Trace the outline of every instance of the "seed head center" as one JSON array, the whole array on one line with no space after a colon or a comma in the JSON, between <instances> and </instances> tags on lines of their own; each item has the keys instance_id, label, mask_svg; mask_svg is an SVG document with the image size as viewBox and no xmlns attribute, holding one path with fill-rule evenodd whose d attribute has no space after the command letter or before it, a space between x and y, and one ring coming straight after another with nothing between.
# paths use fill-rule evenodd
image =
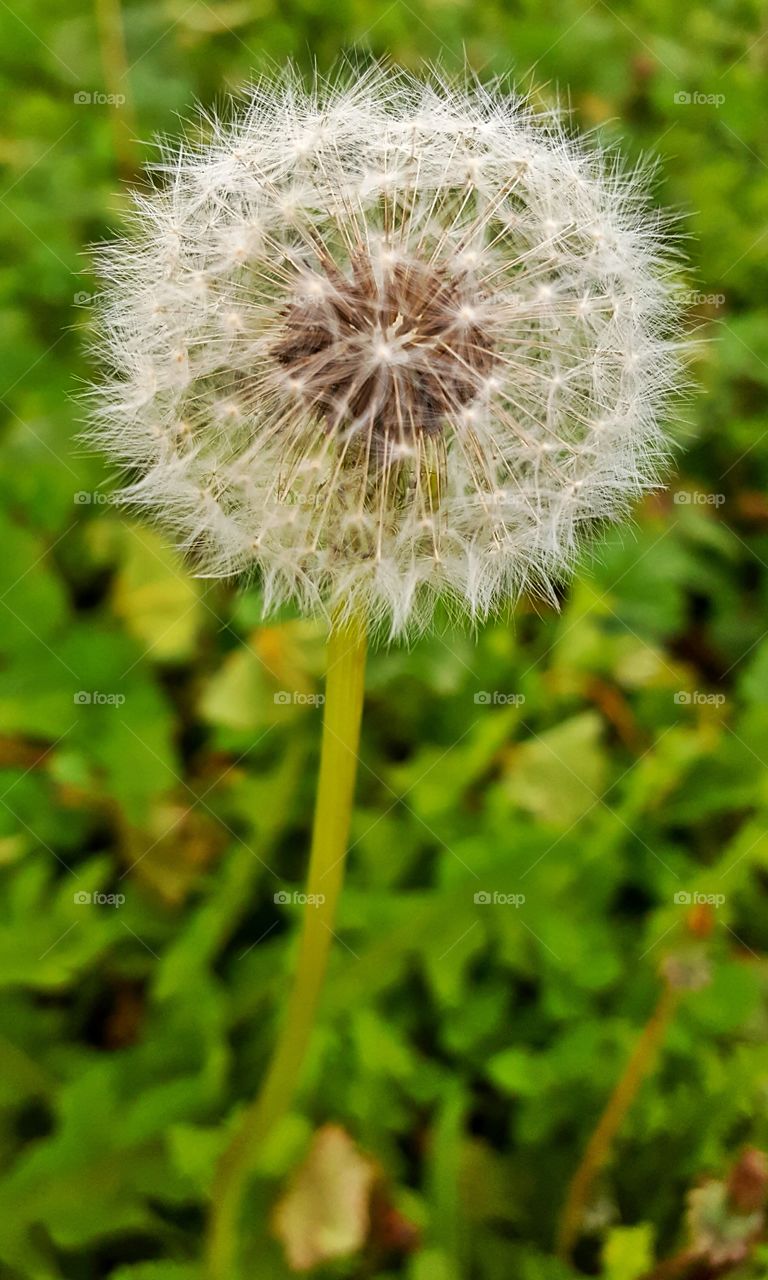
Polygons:
<instances>
[{"instance_id":1,"label":"seed head center","mask_svg":"<svg viewBox=\"0 0 768 1280\"><path fill-rule=\"evenodd\" d=\"M493 344L483 324L483 308L477 285L466 272L449 270L445 265L412 257L390 255L374 260L359 252L344 270L327 256L322 261L321 270L284 310L282 334L272 350L286 383L323 418L328 430L352 425L384 440L411 440L419 433L434 435L477 398L494 362Z\"/></svg>"}]
</instances>

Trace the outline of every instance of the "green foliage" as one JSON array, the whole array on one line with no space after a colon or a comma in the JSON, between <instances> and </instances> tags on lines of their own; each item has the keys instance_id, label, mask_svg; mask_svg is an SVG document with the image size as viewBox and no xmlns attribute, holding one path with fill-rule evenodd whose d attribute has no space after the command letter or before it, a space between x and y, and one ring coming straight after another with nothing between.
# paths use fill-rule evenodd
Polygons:
<instances>
[{"instance_id":1,"label":"green foliage","mask_svg":"<svg viewBox=\"0 0 768 1280\"><path fill-rule=\"evenodd\" d=\"M604 1274L607 1280L636 1280L650 1269L653 1263L652 1230L646 1223L635 1227L616 1227L611 1230L604 1244L603 1253Z\"/></svg>"},{"instance_id":2,"label":"green foliage","mask_svg":"<svg viewBox=\"0 0 768 1280\"><path fill-rule=\"evenodd\" d=\"M388 1280L566 1280L579 1268L610 1280L634 1280L682 1243L685 1191L704 1174L722 1176L744 1141L765 1147L768 739L768 434L764 353L768 192L764 15L756 0L696 0L683 11L665 2L502 0L288 0L124 0L128 74L122 79L108 31L113 4L34 0L2 7L2 287L4 436L0 462L0 1174L0 1274L12 1280L199 1280L202 1227L215 1160L263 1072L291 969L300 909L274 895L302 887L319 742L323 628L293 617L261 627L258 592L193 580L157 536L124 519L109 501L110 475L75 443L94 283L85 246L119 224L126 200L119 176L146 153L134 139L174 130L195 97L210 103L270 57L329 67L340 51L360 44L413 65L423 56L527 78L540 101L568 88L576 123L662 158L658 198L680 208L694 266L690 318L704 327L694 373L702 389L673 431L681 444L673 493L648 500L631 530L610 534L555 613L526 608L473 639L450 633L372 657L351 863L321 1022L300 1102L259 1157L244 1222L250 1280L289 1274L268 1228L271 1206L319 1123L337 1121L378 1161L396 1203L421 1234L418 1246L375 1251L322 1274ZM675 960L708 979L683 997L654 1071L640 1089L592 1197L574 1268L553 1256L557 1213L589 1136L658 998L661 966ZM740 1274L764 1276L764 1252ZM97 96L120 92L127 102L112 109Z\"/></svg>"}]
</instances>

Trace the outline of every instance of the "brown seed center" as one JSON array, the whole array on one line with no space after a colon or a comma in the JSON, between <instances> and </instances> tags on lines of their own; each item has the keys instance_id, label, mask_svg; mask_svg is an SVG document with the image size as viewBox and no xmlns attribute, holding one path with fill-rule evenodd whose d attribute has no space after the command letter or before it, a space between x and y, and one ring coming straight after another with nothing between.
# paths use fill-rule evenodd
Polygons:
<instances>
[{"instance_id":1,"label":"brown seed center","mask_svg":"<svg viewBox=\"0 0 768 1280\"><path fill-rule=\"evenodd\" d=\"M345 272L325 255L321 270L299 286L283 317L283 332L272 352L294 392L321 414L330 430L343 426L359 427L382 440L412 440L418 433L437 434L446 421L477 398L494 362L492 344L482 322L482 303L476 286L467 274L452 273L443 265L398 256L375 264L362 252L354 257Z\"/></svg>"}]
</instances>

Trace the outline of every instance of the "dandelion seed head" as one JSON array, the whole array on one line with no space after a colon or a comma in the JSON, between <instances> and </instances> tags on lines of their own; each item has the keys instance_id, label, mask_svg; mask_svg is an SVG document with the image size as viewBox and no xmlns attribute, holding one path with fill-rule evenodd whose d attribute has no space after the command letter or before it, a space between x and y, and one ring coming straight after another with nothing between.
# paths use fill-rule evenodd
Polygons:
<instances>
[{"instance_id":1,"label":"dandelion seed head","mask_svg":"<svg viewBox=\"0 0 768 1280\"><path fill-rule=\"evenodd\" d=\"M97 389L92 436L132 477L124 496L161 522L207 576L259 573L267 610L292 601L306 610L360 610L390 637L426 628L440 599L477 620L527 591L551 597L594 525L624 515L630 503L656 482L667 451L661 423L682 376L673 286L675 265L660 218L649 211L643 174L622 172L614 157L568 134L557 114L538 115L524 100L503 90L378 67L353 80L305 87L295 72L254 84L230 119L210 118L208 140L165 150L153 193L137 197L132 233L103 247L98 258L106 283L99 347L110 372Z\"/></svg>"}]
</instances>

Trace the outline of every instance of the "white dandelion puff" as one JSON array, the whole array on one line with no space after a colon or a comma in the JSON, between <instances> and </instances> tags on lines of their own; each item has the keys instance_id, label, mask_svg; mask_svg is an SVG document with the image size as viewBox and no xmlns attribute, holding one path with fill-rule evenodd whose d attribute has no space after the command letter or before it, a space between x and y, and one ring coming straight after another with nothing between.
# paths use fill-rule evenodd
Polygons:
<instances>
[{"instance_id":1,"label":"white dandelion puff","mask_svg":"<svg viewBox=\"0 0 768 1280\"><path fill-rule=\"evenodd\" d=\"M551 596L595 524L621 516L634 498L655 484L667 453L661 418L681 380L673 257L665 242L663 217L649 208L642 174L622 172L614 157L569 135L556 114L537 115L523 99L494 89L378 67L356 81L304 88L295 72L251 87L245 108L228 121L210 118L210 139L166 152L155 191L137 198L133 234L102 247L98 261L106 282L99 345L110 375L98 389L92 438L132 476L124 497L155 516L210 577L259 572L267 610L292 601L304 609L360 613L391 636L423 629L440 599L478 620L527 591Z\"/></svg>"}]
</instances>

